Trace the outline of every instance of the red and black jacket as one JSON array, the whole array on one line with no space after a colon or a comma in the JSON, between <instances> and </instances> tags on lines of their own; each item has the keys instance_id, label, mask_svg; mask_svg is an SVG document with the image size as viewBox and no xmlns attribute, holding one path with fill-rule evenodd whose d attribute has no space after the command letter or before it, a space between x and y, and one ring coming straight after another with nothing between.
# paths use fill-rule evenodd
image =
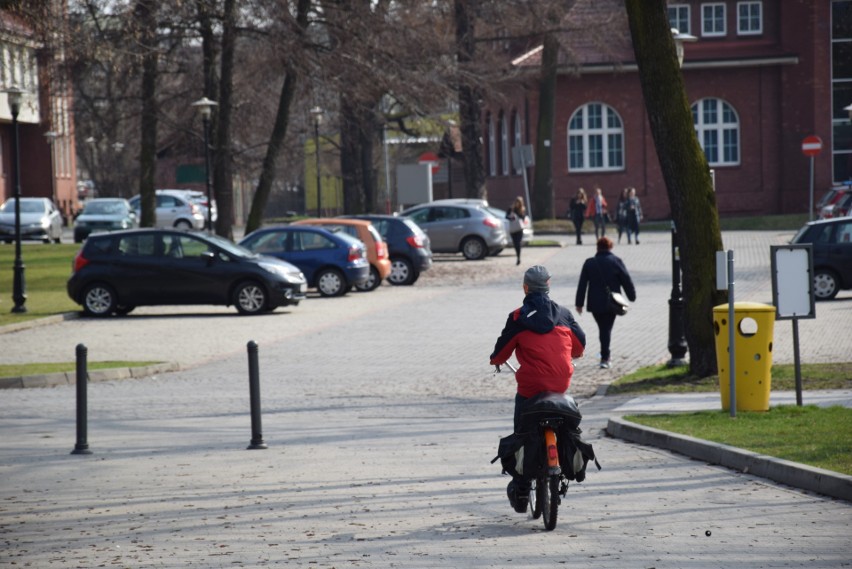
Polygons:
<instances>
[{"instance_id":1,"label":"red and black jacket","mask_svg":"<svg viewBox=\"0 0 852 569\"><path fill-rule=\"evenodd\" d=\"M552 301L545 293L528 293L524 299L523 305L510 314L490 358L491 365L500 365L506 362L514 351L520 366L516 373L519 396L531 397L543 391L564 392L568 389L574 369L572 359L582 355L585 347L585 335L569 310Z\"/></svg>"}]
</instances>

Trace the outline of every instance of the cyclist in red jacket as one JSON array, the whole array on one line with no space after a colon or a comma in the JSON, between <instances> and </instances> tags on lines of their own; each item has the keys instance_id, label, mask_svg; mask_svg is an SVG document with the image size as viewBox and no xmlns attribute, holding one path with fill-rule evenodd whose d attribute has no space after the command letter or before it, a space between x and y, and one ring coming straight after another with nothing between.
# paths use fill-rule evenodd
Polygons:
<instances>
[{"instance_id":1,"label":"cyclist in red jacket","mask_svg":"<svg viewBox=\"0 0 852 569\"><path fill-rule=\"evenodd\" d=\"M515 399L514 422L515 432L519 432L520 413L524 403L527 399L545 391L566 393L573 373L573 358L583 357L586 339L585 334L568 309L549 299L550 274L544 266L536 265L525 271L523 286L525 296L521 307L511 312L490 356L490 364L495 365L504 364L514 352L520 365L516 373L517 391ZM525 512L528 490L528 482L517 479L512 481L507 489L510 501L517 511Z\"/></svg>"}]
</instances>

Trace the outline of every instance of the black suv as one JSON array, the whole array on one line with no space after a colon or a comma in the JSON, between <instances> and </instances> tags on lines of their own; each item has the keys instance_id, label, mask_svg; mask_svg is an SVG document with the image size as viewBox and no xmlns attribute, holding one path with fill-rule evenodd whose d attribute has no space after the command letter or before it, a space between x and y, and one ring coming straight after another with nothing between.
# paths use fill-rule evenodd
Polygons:
<instances>
[{"instance_id":1,"label":"black suv","mask_svg":"<svg viewBox=\"0 0 852 569\"><path fill-rule=\"evenodd\" d=\"M234 305L240 314L255 314L272 311L279 306L296 305L305 298L306 278L296 266L278 259L257 255L221 237L177 230L140 229L90 235L75 257L67 289L70 298L82 306L85 313L92 316L124 315L141 305Z\"/></svg>"},{"instance_id":2,"label":"black suv","mask_svg":"<svg viewBox=\"0 0 852 569\"><path fill-rule=\"evenodd\" d=\"M377 229L388 246L390 260L392 265L391 272L387 279L392 285L412 285L419 277L421 272L428 270L432 264L432 255L429 238L423 230L413 221L407 218L380 214L359 214L361 215L341 216L367 220Z\"/></svg>"}]
</instances>

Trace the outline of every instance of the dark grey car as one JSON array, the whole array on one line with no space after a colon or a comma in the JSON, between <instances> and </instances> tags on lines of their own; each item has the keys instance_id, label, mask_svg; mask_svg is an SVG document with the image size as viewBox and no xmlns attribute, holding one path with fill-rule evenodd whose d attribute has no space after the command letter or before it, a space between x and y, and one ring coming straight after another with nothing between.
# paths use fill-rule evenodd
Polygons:
<instances>
[{"instance_id":1,"label":"dark grey car","mask_svg":"<svg viewBox=\"0 0 852 569\"><path fill-rule=\"evenodd\" d=\"M852 217L813 221L801 228L791 242L795 244L811 243L813 247L814 293L816 300L828 300L834 298L840 290L852 289Z\"/></svg>"}]
</instances>

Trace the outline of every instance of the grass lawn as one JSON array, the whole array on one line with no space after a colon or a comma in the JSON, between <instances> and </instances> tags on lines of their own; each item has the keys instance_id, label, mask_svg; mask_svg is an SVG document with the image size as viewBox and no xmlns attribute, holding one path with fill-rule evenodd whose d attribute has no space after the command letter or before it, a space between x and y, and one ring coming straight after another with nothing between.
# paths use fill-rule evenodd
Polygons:
<instances>
[{"instance_id":1,"label":"grass lawn","mask_svg":"<svg viewBox=\"0 0 852 569\"><path fill-rule=\"evenodd\" d=\"M734 419L728 411L708 411L693 413L626 416L627 420L663 430L729 445L780 458L842 473L852 476L852 409L837 407L822 408L810 406L774 406L767 412L738 412ZM618 380L608 388L607 395L629 394L719 392L719 377L697 378L689 376L687 367L669 369L662 365L643 368ZM831 364L802 364L802 381L805 401L808 390L827 389L852 389L852 363ZM771 390L795 390L794 365L774 365L772 369Z\"/></svg>"},{"instance_id":2,"label":"grass lawn","mask_svg":"<svg viewBox=\"0 0 852 569\"><path fill-rule=\"evenodd\" d=\"M0 326L67 312L77 311L81 308L69 298L66 291L66 283L71 274L71 267L74 256L80 248L79 244L28 244L22 245L21 255L25 269L26 307L28 312L21 314L11 314L11 308L15 305L12 299L14 256L14 245L0 244Z\"/></svg>"},{"instance_id":3,"label":"grass lawn","mask_svg":"<svg viewBox=\"0 0 852 569\"><path fill-rule=\"evenodd\" d=\"M61 362L59 363L40 363L18 364L4 364L0 365L0 378L14 377L76 371L76 362ZM117 368L142 367L162 362L148 361L107 361L97 362L87 361L87 369L90 371L95 370Z\"/></svg>"}]
</instances>

